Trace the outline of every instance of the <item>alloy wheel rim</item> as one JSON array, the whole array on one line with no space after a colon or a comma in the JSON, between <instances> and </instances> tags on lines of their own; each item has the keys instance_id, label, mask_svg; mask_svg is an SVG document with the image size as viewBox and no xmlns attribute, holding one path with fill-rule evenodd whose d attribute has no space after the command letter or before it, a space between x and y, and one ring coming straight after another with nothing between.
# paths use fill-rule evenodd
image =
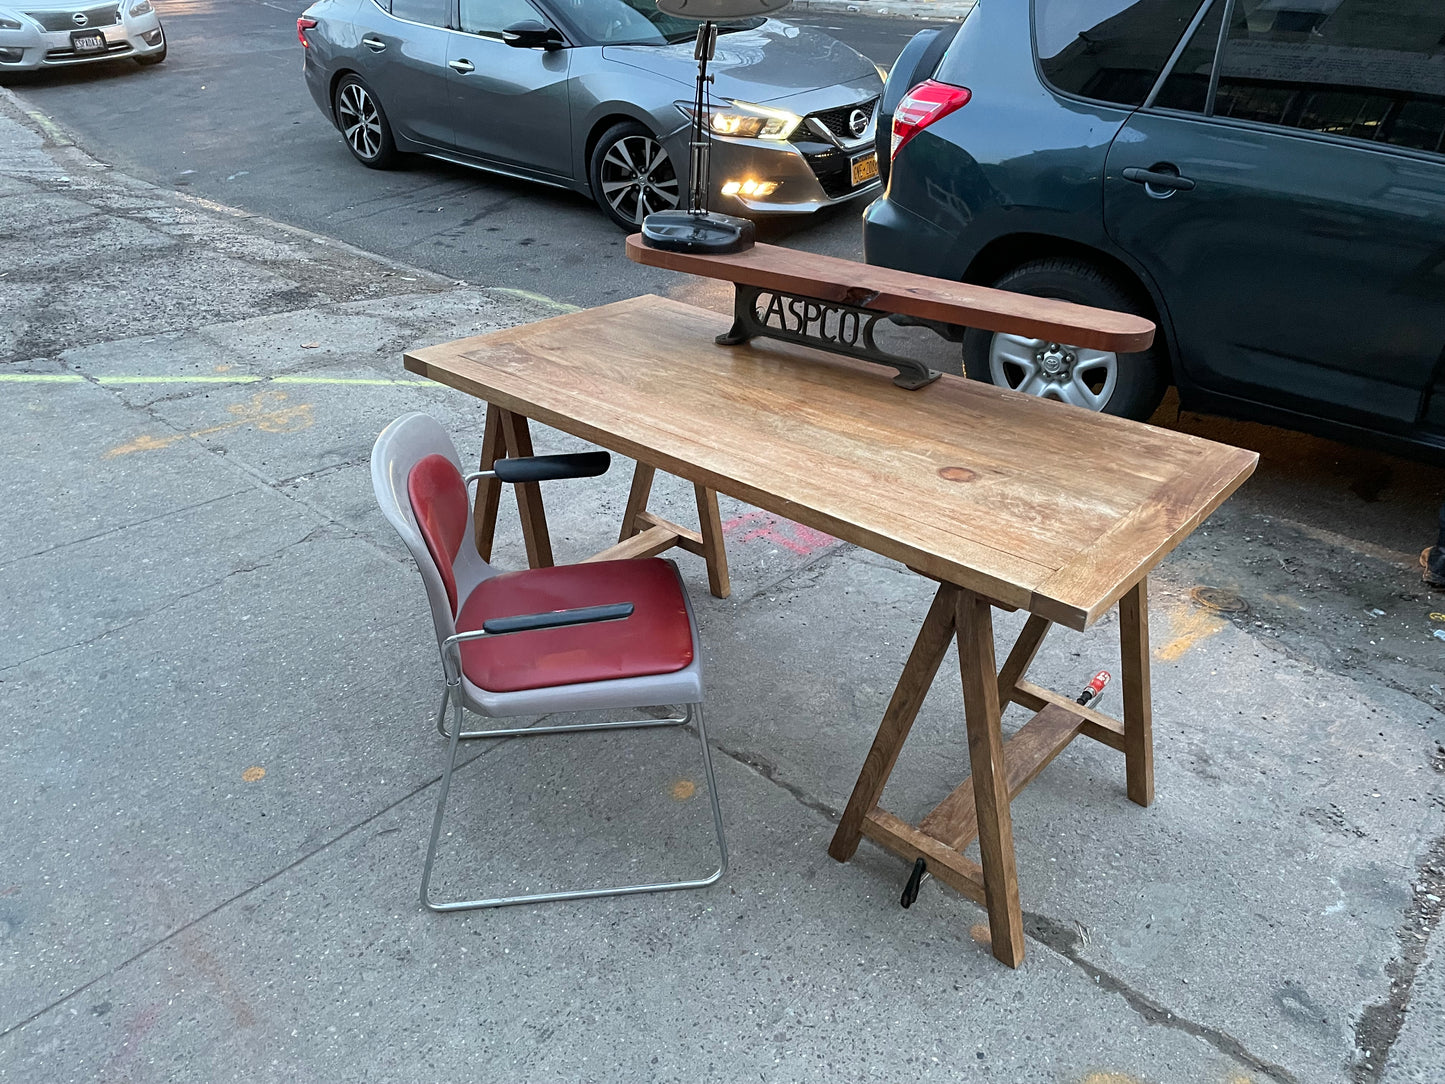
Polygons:
<instances>
[{"instance_id":1,"label":"alloy wheel rim","mask_svg":"<svg viewBox=\"0 0 1445 1084\"><path fill-rule=\"evenodd\" d=\"M381 123L380 112L370 94L357 83L349 83L341 92L338 104L338 113L344 136L352 150L358 155L368 159L376 157L381 148Z\"/></svg>"},{"instance_id":2,"label":"alloy wheel rim","mask_svg":"<svg viewBox=\"0 0 1445 1084\"><path fill-rule=\"evenodd\" d=\"M599 178L603 197L617 216L639 226L644 217L652 212L676 208L680 201L680 187L676 172L666 151L656 139L643 135L627 135L609 147L602 159Z\"/></svg>"},{"instance_id":3,"label":"alloy wheel rim","mask_svg":"<svg viewBox=\"0 0 1445 1084\"><path fill-rule=\"evenodd\" d=\"M1103 411L1117 387L1119 365L1116 353L1092 349L997 332L993 337L989 354L989 374L994 385L1037 397L1054 399L1097 412Z\"/></svg>"}]
</instances>

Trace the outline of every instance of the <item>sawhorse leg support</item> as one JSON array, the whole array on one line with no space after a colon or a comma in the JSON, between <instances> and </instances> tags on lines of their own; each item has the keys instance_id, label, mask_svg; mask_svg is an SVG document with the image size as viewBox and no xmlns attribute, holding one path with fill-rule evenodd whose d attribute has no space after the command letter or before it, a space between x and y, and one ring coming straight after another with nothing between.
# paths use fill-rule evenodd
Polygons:
<instances>
[{"instance_id":1,"label":"sawhorse leg support","mask_svg":"<svg viewBox=\"0 0 1445 1084\"><path fill-rule=\"evenodd\" d=\"M987 908L993 955L1016 968L1025 954L1009 802L1080 733L1125 753L1128 796L1146 807L1154 797L1148 666L1147 587L1142 579L1120 602L1124 722L1118 721L1023 679L1051 624L1042 617L1030 616L1000 671L995 664L991 601L952 584L941 584L899 681L828 851L838 862L849 861L863 835L910 861L924 859L929 874ZM959 645L960 669L972 774L915 827L879 806L880 798L924 698L956 633ZM1001 729L1001 708L1011 701L1038 713L1005 743ZM981 865L961 853L978 838Z\"/></svg>"}]
</instances>

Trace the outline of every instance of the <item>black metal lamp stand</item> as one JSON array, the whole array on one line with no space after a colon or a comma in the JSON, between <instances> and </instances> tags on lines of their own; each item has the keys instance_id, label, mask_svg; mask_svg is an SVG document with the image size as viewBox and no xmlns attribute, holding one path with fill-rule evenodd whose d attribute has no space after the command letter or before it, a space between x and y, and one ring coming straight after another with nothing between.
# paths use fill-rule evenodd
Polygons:
<instances>
[{"instance_id":1,"label":"black metal lamp stand","mask_svg":"<svg viewBox=\"0 0 1445 1084\"><path fill-rule=\"evenodd\" d=\"M663 250L722 254L744 250L754 244L754 225L749 219L706 210L709 181L710 132L707 87L713 78L707 74L707 64L714 56L717 34L716 24L709 18L699 29L695 48L698 70L689 153L689 191L687 208L655 212L644 217L641 228L644 244Z\"/></svg>"}]
</instances>

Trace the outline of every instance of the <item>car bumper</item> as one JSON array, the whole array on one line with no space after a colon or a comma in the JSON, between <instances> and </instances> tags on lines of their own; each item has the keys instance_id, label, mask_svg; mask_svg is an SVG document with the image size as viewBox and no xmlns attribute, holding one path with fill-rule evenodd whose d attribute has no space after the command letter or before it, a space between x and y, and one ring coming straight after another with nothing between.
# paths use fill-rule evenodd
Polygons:
<instances>
[{"instance_id":1,"label":"car bumper","mask_svg":"<svg viewBox=\"0 0 1445 1084\"><path fill-rule=\"evenodd\" d=\"M709 172L712 178L709 207L719 211L748 217L808 213L833 205L876 194L881 186L875 176L856 185L852 181L853 162L873 153L872 143L849 150L819 145L800 146L787 142L715 138L711 143ZM681 163L687 161L687 131L683 131L679 150Z\"/></svg>"},{"instance_id":2,"label":"car bumper","mask_svg":"<svg viewBox=\"0 0 1445 1084\"><path fill-rule=\"evenodd\" d=\"M957 272L950 265L959 240L957 236L939 228L936 224L884 198L876 199L863 212L863 241L865 263L939 278L958 278Z\"/></svg>"},{"instance_id":3,"label":"car bumper","mask_svg":"<svg viewBox=\"0 0 1445 1084\"><path fill-rule=\"evenodd\" d=\"M303 74L305 83L316 105L332 124L336 123L330 96L330 76L316 56L317 47L314 45L303 50Z\"/></svg>"},{"instance_id":4,"label":"car bumper","mask_svg":"<svg viewBox=\"0 0 1445 1084\"><path fill-rule=\"evenodd\" d=\"M126 57L154 55L165 49L165 36L159 19L154 10L135 18L126 13L125 7L134 0L122 0L118 20L108 25L67 26L61 29L46 29L35 16L21 15L22 27L18 30L0 30L0 73L56 68ZM72 33L87 30L100 34L104 39L104 51L78 52L73 48ZM62 13L46 13L43 17L48 21Z\"/></svg>"}]
</instances>

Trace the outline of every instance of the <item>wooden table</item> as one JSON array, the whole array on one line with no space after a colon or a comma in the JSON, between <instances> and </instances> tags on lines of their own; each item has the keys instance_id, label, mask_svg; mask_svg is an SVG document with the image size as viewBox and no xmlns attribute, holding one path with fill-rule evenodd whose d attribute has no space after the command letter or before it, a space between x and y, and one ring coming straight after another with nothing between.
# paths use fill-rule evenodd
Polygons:
<instances>
[{"instance_id":1,"label":"wooden table","mask_svg":"<svg viewBox=\"0 0 1445 1084\"><path fill-rule=\"evenodd\" d=\"M994 956L1015 967L1025 954L1008 802L1080 733L1123 752L1129 798L1143 806L1153 799L1146 575L1254 470L1256 454L1183 434L1040 400L947 375L916 391L901 391L882 367L783 343L715 344L728 318L653 295L407 353L406 368L482 399L516 417L531 418L903 563L940 584L829 849L836 860L850 859L862 834L911 861L922 856L931 874L987 908ZM878 800L914 718L956 633L973 775L915 827L879 807ZM1123 722L1026 681L1025 674L1051 623L1084 630L1117 603L1121 611ZM1031 614L1000 672L994 660L993 606ZM1012 700L1038 713L1006 743L1001 735L1000 706ZM979 839L981 865L960 853Z\"/></svg>"}]
</instances>

